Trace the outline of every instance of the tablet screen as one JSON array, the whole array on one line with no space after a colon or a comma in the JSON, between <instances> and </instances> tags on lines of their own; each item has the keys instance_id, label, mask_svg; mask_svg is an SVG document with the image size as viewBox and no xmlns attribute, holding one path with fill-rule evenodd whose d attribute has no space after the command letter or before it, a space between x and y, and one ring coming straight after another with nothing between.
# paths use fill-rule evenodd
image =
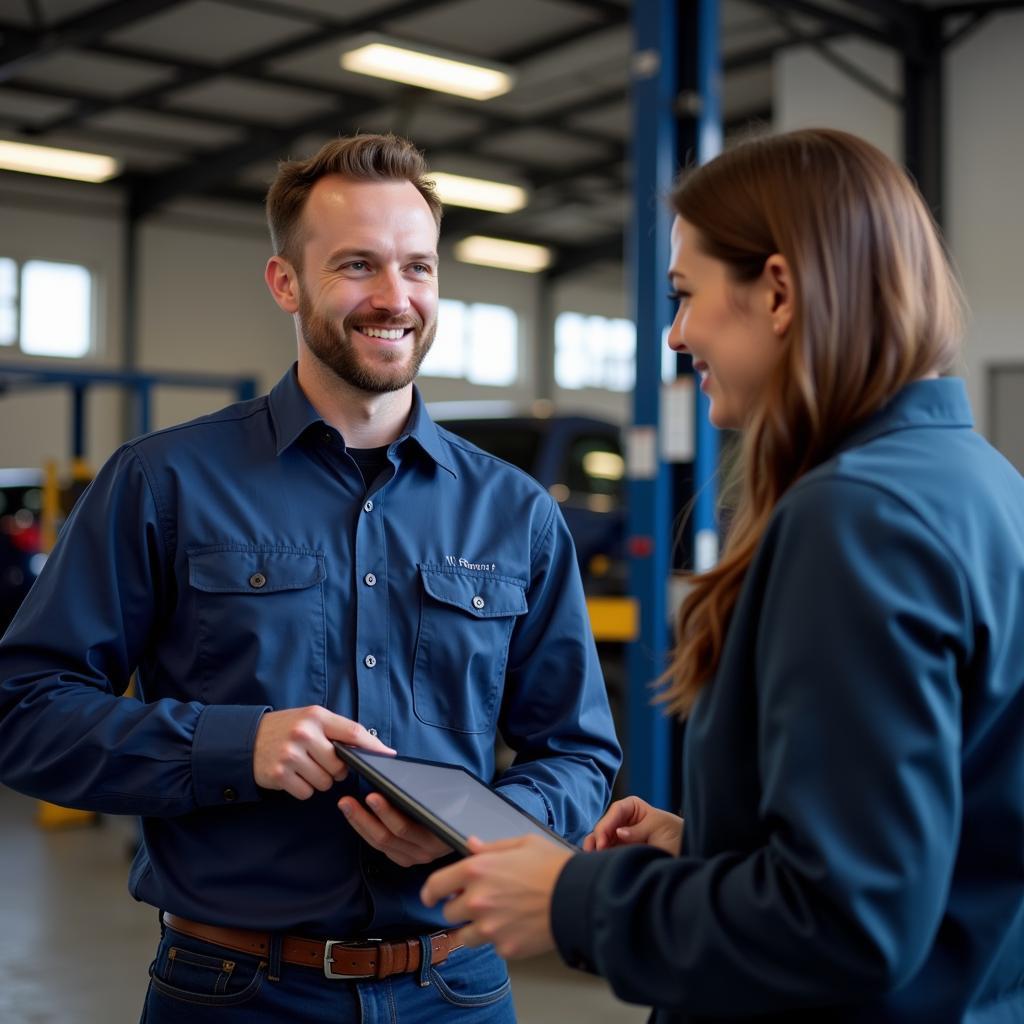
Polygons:
<instances>
[{"instance_id":1,"label":"tablet screen","mask_svg":"<svg viewBox=\"0 0 1024 1024\"><path fill-rule=\"evenodd\" d=\"M486 842L535 833L561 845L570 845L461 767L371 753L337 745L341 757L401 807L410 812L421 811L443 823L450 832L439 834L449 842L457 838L463 841L457 844L464 852L464 841L472 835ZM420 814L414 815L430 827L436 824Z\"/></svg>"}]
</instances>

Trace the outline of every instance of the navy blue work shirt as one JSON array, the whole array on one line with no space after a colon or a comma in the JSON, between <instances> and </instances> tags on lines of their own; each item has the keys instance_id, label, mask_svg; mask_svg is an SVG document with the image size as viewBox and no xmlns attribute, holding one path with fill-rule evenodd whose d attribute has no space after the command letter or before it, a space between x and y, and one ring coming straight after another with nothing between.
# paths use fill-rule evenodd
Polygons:
<instances>
[{"instance_id":1,"label":"navy blue work shirt","mask_svg":"<svg viewBox=\"0 0 1024 1024\"><path fill-rule=\"evenodd\" d=\"M572 858L558 881L553 914L554 935L565 959L605 975L621 998L654 1005L656 1022L757 1021L877 1024L1008 1024L1024 1020L1024 481L1012 466L975 433L962 380L949 378L912 383L850 436L834 456L801 479L781 498L742 586L715 677L700 694L687 726L684 761L684 837L681 857L638 846Z\"/></svg>"},{"instance_id":2,"label":"navy blue work shirt","mask_svg":"<svg viewBox=\"0 0 1024 1024\"><path fill-rule=\"evenodd\" d=\"M44 570L0 644L0 780L14 788L64 805L142 816L144 841L131 871L130 888L136 898L173 913L209 923L328 936L399 933L443 921L439 909L424 909L416 895L429 868L401 869L360 841L335 805L344 792L358 792L354 777L305 801L256 787L253 777L253 739L263 712L318 704L358 721L404 755L460 764L486 779L493 778L496 729L516 755L497 783L503 795L572 840L580 840L605 808L620 759L571 539L555 502L532 478L433 424L417 392L407 428L388 449L386 469L368 489L340 434L323 422L302 393L293 367L269 395L130 442L115 453L76 505ZM135 671L139 700L120 698Z\"/></svg>"}]
</instances>

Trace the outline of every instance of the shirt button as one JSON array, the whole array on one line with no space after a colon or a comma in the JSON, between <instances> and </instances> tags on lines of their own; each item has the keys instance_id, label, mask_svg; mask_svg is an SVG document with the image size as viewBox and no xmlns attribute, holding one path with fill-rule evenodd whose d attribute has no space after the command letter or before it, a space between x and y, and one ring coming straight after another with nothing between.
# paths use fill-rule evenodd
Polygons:
<instances>
[{"instance_id":1,"label":"shirt button","mask_svg":"<svg viewBox=\"0 0 1024 1024\"><path fill-rule=\"evenodd\" d=\"M237 798L237 794L234 788L228 787L223 790L222 796L224 800L228 802L232 802Z\"/></svg>"},{"instance_id":2,"label":"shirt button","mask_svg":"<svg viewBox=\"0 0 1024 1024\"><path fill-rule=\"evenodd\" d=\"M364 658L364 663L366 667L371 669L375 667L377 660L371 653Z\"/></svg>"},{"instance_id":3,"label":"shirt button","mask_svg":"<svg viewBox=\"0 0 1024 1024\"><path fill-rule=\"evenodd\" d=\"M483 598L479 596L474 596L472 599L472 604L475 609L480 610L485 607L485 602Z\"/></svg>"},{"instance_id":4,"label":"shirt button","mask_svg":"<svg viewBox=\"0 0 1024 1024\"><path fill-rule=\"evenodd\" d=\"M368 500L364 503L363 510L368 513L372 512L374 505L373 500Z\"/></svg>"},{"instance_id":5,"label":"shirt button","mask_svg":"<svg viewBox=\"0 0 1024 1024\"><path fill-rule=\"evenodd\" d=\"M367 573L364 578L365 585L372 587L376 585L377 580L376 576L372 573Z\"/></svg>"},{"instance_id":6,"label":"shirt button","mask_svg":"<svg viewBox=\"0 0 1024 1024\"><path fill-rule=\"evenodd\" d=\"M370 728L367 730L369 735L373 737L377 737L378 734L376 729L374 728Z\"/></svg>"},{"instance_id":7,"label":"shirt button","mask_svg":"<svg viewBox=\"0 0 1024 1024\"><path fill-rule=\"evenodd\" d=\"M265 575L259 572L255 572L249 578L249 584L252 588L257 589L264 587L267 581Z\"/></svg>"}]
</instances>

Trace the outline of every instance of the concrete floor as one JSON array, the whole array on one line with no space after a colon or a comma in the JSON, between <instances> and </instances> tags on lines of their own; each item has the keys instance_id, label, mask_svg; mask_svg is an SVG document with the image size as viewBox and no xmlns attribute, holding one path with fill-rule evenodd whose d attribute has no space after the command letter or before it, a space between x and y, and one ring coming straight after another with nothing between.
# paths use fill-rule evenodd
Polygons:
<instances>
[{"instance_id":1,"label":"concrete floor","mask_svg":"<svg viewBox=\"0 0 1024 1024\"><path fill-rule=\"evenodd\" d=\"M118 1024L138 1020L158 931L156 911L131 899L126 890L127 850L133 835L131 821L105 817L100 827L57 831L41 831L34 822L36 803L0 786L0 1020L5 1024ZM567 970L555 957L535 959L512 964L513 990L521 1024L563 1024L576 1020L594 1024L629 1024L646 1020L647 1011L617 1001L601 980ZM104 944L97 947L94 936L97 922L102 922Z\"/></svg>"}]
</instances>

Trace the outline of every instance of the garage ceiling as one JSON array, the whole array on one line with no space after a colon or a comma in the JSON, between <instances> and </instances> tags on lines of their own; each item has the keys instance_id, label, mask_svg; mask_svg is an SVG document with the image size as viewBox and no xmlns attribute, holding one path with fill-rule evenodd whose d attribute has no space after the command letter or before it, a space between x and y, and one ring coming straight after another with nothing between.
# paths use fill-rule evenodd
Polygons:
<instances>
[{"instance_id":1,"label":"garage ceiling","mask_svg":"<svg viewBox=\"0 0 1024 1024\"><path fill-rule=\"evenodd\" d=\"M630 0L0 0L0 137L112 154L123 162L123 172L110 186L125 189L132 212L144 216L179 198L201 195L258 204L279 158L309 154L329 138L354 131L390 129L408 136L427 152L432 168L526 184L531 204L515 215L484 214L450 207L444 229L449 238L480 232L551 245L556 251L556 268L620 260L628 199ZM771 56L780 48L800 41L826 47L828 40L860 26L884 40L897 21L898 2L722 0L723 106L728 129L771 118ZM465 100L346 72L337 63L346 41L368 31L514 66L518 78L512 92L484 103Z\"/></svg>"}]
</instances>

